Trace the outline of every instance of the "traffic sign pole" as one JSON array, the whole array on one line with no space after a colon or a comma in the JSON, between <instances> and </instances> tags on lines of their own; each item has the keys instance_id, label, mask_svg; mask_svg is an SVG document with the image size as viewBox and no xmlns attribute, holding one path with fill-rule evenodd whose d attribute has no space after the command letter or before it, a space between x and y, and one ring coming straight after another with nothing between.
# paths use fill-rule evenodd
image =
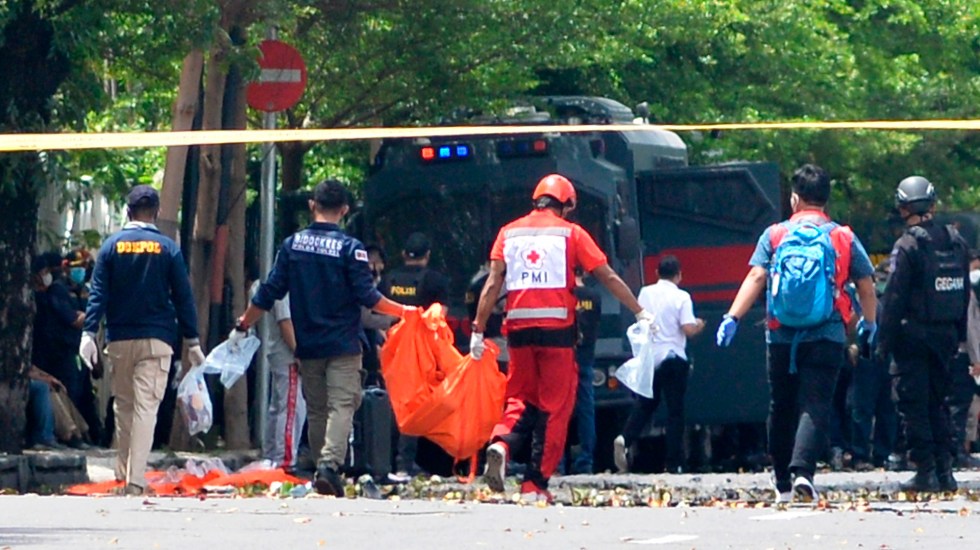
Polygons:
<instances>
[{"instance_id":1,"label":"traffic sign pole","mask_svg":"<svg viewBox=\"0 0 980 550\"><path fill-rule=\"evenodd\" d=\"M273 265L275 227L274 216L276 176L276 147L274 143L264 143L262 147L261 183L260 188L260 278L264 283ZM269 348L273 320L271 315L263 315L258 327L262 347L257 366L256 403L256 415L258 443L261 448L266 440L268 420L270 383L270 368L267 352ZM263 129L277 129L277 116L275 112L265 111L263 118ZM277 31L273 26L269 31L269 40L276 40Z\"/></svg>"}]
</instances>

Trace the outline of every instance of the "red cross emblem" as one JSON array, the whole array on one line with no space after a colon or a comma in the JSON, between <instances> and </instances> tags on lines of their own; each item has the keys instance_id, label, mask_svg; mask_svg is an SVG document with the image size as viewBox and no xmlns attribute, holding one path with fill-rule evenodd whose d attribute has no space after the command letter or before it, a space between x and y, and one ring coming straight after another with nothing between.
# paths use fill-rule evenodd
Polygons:
<instances>
[{"instance_id":1,"label":"red cross emblem","mask_svg":"<svg viewBox=\"0 0 980 550\"><path fill-rule=\"evenodd\" d=\"M529 252L525 253L524 258L525 262L528 267L535 268L539 268L541 265L540 261L541 261L543 257L536 249L531 249Z\"/></svg>"}]
</instances>

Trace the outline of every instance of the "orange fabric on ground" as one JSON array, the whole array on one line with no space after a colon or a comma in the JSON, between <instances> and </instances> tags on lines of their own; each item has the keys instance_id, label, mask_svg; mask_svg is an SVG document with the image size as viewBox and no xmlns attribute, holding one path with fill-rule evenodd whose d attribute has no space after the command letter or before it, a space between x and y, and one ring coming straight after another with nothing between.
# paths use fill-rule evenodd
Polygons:
<instances>
[{"instance_id":1,"label":"orange fabric on ground","mask_svg":"<svg viewBox=\"0 0 980 550\"><path fill-rule=\"evenodd\" d=\"M194 496L204 492L204 486L232 486L240 488L256 484L270 485L275 482L301 484L306 481L290 475L280 468L272 470L257 470L226 475L216 470L210 471L201 477L185 473L177 481L169 480L167 472L159 471L146 472L148 487L151 493L161 496ZM65 491L65 495L82 496L111 495L114 491L123 487L123 481L113 481L79 484L68 487Z\"/></svg>"}]
</instances>

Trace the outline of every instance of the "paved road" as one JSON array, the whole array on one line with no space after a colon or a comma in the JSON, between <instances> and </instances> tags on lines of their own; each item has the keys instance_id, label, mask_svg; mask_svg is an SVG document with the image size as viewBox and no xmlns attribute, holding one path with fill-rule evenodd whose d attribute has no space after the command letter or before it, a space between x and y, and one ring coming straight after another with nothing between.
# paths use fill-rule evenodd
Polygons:
<instances>
[{"instance_id":1,"label":"paved road","mask_svg":"<svg viewBox=\"0 0 980 550\"><path fill-rule=\"evenodd\" d=\"M714 508L593 508L554 506L542 508L503 504L316 498L286 500L264 499L174 499L47 497L29 496L0 496L0 548L145 549L233 548L238 549L318 548L423 549L627 549L638 545L671 548L860 548L881 550L895 548L976 548L980 542L980 505L964 496L951 500L922 504L876 504L868 511L816 510L810 507L793 507L787 510Z\"/></svg>"}]
</instances>

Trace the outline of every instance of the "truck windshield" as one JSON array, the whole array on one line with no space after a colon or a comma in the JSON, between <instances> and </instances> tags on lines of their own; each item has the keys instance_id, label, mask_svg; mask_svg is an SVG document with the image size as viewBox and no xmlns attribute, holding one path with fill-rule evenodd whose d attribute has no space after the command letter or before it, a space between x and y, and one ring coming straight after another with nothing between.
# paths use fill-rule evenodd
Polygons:
<instances>
[{"instance_id":1,"label":"truck windshield","mask_svg":"<svg viewBox=\"0 0 980 550\"><path fill-rule=\"evenodd\" d=\"M447 275L451 280L451 305L460 305L473 276L488 259L490 248L500 227L529 212L531 207L528 190L523 188L492 192L483 191L443 193L402 197L389 202L374 201L365 241L377 243L383 247L389 259L389 269L401 264L400 254L404 241L412 232L421 231L427 235L432 245L432 256L430 267ZM605 239L600 233L604 225L604 206L596 200L584 199L570 218L583 225L603 247Z\"/></svg>"}]
</instances>

